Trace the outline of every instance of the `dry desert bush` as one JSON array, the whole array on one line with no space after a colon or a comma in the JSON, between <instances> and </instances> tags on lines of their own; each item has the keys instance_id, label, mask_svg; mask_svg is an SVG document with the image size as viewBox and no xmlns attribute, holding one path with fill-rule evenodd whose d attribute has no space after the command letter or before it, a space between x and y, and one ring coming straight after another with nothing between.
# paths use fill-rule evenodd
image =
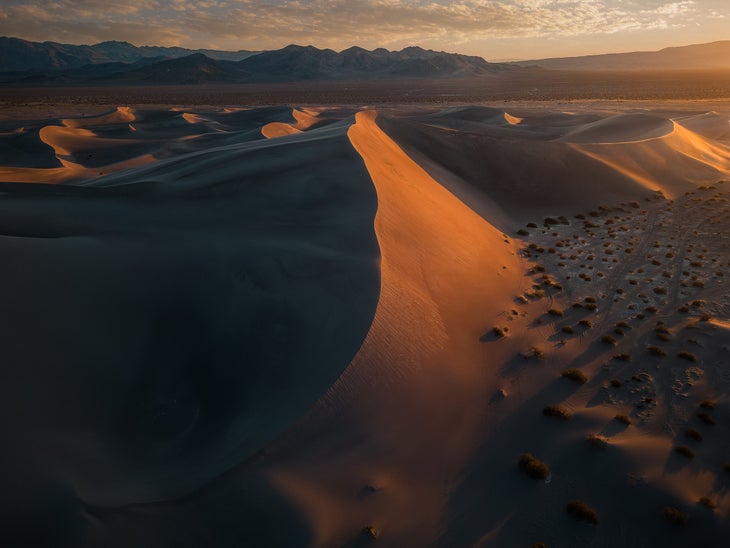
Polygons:
<instances>
[{"instance_id":1,"label":"dry desert bush","mask_svg":"<svg viewBox=\"0 0 730 548\"><path fill-rule=\"evenodd\" d=\"M583 521L594 524L598 524L598 516L597 512L584 502L580 500L575 499L569 501L566 505L566 509L569 514L579 521Z\"/></svg>"},{"instance_id":2,"label":"dry desert bush","mask_svg":"<svg viewBox=\"0 0 730 548\"><path fill-rule=\"evenodd\" d=\"M529 453L525 453L520 456L518 463L519 469L528 476L535 479L547 479L550 474L549 467L544 463Z\"/></svg>"},{"instance_id":3,"label":"dry desert bush","mask_svg":"<svg viewBox=\"0 0 730 548\"><path fill-rule=\"evenodd\" d=\"M546 405L543 409L543 415L556 418L562 420L569 420L572 416L570 412L564 407L559 405Z\"/></svg>"},{"instance_id":4,"label":"dry desert bush","mask_svg":"<svg viewBox=\"0 0 730 548\"><path fill-rule=\"evenodd\" d=\"M688 514L674 507L668 506L663 509L663 514L666 520L673 524L685 527L688 519Z\"/></svg>"}]
</instances>

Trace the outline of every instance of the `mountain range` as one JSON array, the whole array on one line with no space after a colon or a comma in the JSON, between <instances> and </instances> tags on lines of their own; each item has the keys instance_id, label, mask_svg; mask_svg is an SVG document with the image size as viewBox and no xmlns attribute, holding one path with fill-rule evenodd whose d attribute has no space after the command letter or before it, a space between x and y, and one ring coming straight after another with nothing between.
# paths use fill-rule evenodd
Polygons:
<instances>
[{"instance_id":1,"label":"mountain range","mask_svg":"<svg viewBox=\"0 0 730 548\"><path fill-rule=\"evenodd\" d=\"M730 40L668 48L657 51L643 51L627 53L617 53L574 57L552 58L518 62L513 63L522 66L537 66L548 69L575 70L639 70L730 69Z\"/></svg>"},{"instance_id":2,"label":"mountain range","mask_svg":"<svg viewBox=\"0 0 730 548\"><path fill-rule=\"evenodd\" d=\"M381 48L369 51L359 47L352 47L340 52L308 46L291 45L275 51L253 52L246 51L228 52L174 48L138 47L122 42L106 42L91 46L73 46L47 42L37 43L11 38L0 38L0 82L37 85L90 84L174 84L278 82L304 80L364 80L398 78L419 78L470 77L516 69L508 65L489 63L480 57L425 50L419 47L408 47L400 51L390 51Z\"/></svg>"},{"instance_id":3,"label":"mountain range","mask_svg":"<svg viewBox=\"0 0 730 548\"><path fill-rule=\"evenodd\" d=\"M274 51L225 51L146 46L138 47L125 42L110 41L92 45L72 45L53 42L32 42L16 38L0 37L0 83L20 85L174 85L216 83L254 83L332 80L383 80L403 78L435 78L476 77L523 70L528 67L546 70L664 70L687 69L730 69L730 41L670 48L654 52L641 52L544 59L509 63L491 63L479 57L408 47L396 52L380 48L371 51L355 46L339 52L308 46L291 45Z\"/></svg>"}]
</instances>

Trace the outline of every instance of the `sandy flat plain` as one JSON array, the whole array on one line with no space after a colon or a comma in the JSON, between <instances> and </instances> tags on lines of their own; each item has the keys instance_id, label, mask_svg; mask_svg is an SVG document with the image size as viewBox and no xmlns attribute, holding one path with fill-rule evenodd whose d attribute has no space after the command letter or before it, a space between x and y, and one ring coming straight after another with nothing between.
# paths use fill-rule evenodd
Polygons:
<instances>
[{"instance_id":1,"label":"sandy flat plain","mask_svg":"<svg viewBox=\"0 0 730 548\"><path fill-rule=\"evenodd\" d=\"M730 531L730 101L573 100L438 104L307 104L268 106L153 104L147 100L113 105L48 100L4 103L0 118L0 276L4 289L0 330L3 467L0 526L7 546L535 546L723 546Z\"/></svg>"}]
</instances>

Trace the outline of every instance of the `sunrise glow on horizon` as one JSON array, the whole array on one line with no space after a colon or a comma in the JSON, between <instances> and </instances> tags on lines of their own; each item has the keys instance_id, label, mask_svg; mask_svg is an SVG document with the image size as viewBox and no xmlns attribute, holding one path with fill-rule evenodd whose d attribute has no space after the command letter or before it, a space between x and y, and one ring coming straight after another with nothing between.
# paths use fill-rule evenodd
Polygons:
<instances>
[{"instance_id":1,"label":"sunrise glow on horizon","mask_svg":"<svg viewBox=\"0 0 730 548\"><path fill-rule=\"evenodd\" d=\"M379 47L398 49L411 45L480 56L492 61L526 59L644 50L730 39L727 29L730 7L726 0L507 0L463 0L456 2L413 0L317 0L310 2L291 0L147 0L131 3L121 0L56 0L40 3L29 0L10 0L0 7L0 34L35 41L52 41L75 44L91 44L108 40L126 41L138 45L156 45L229 50L264 50L277 49L292 43L341 50L354 45L372 49Z\"/></svg>"}]
</instances>

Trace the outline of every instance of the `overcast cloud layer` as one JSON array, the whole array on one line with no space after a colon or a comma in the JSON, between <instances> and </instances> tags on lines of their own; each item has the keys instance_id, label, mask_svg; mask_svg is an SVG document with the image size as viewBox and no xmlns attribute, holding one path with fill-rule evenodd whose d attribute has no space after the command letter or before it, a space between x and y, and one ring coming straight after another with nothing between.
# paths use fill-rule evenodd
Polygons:
<instances>
[{"instance_id":1,"label":"overcast cloud layer","mask_svg":"<svg viewBox=\"0 0 730 548\"><path fill-rule=\"evenodd\" d=\"M39 41L50 40L69 43L94 43L105 40L124 40L139 45L176 45L195 48L208 47L223 49L275 49L291 43L308 44L340 50L350 46L398 48L413 45L481 55L491 60L509 58L536 58L554 55L578 55L597 52L649 49L730 38L730 3L726 0L506 0L463 0L455 2L412 0L192 0L49 0L41 2L25 0L5 0L0 7L0 35L14 36Z\"/></svg>"}]
</instances>

